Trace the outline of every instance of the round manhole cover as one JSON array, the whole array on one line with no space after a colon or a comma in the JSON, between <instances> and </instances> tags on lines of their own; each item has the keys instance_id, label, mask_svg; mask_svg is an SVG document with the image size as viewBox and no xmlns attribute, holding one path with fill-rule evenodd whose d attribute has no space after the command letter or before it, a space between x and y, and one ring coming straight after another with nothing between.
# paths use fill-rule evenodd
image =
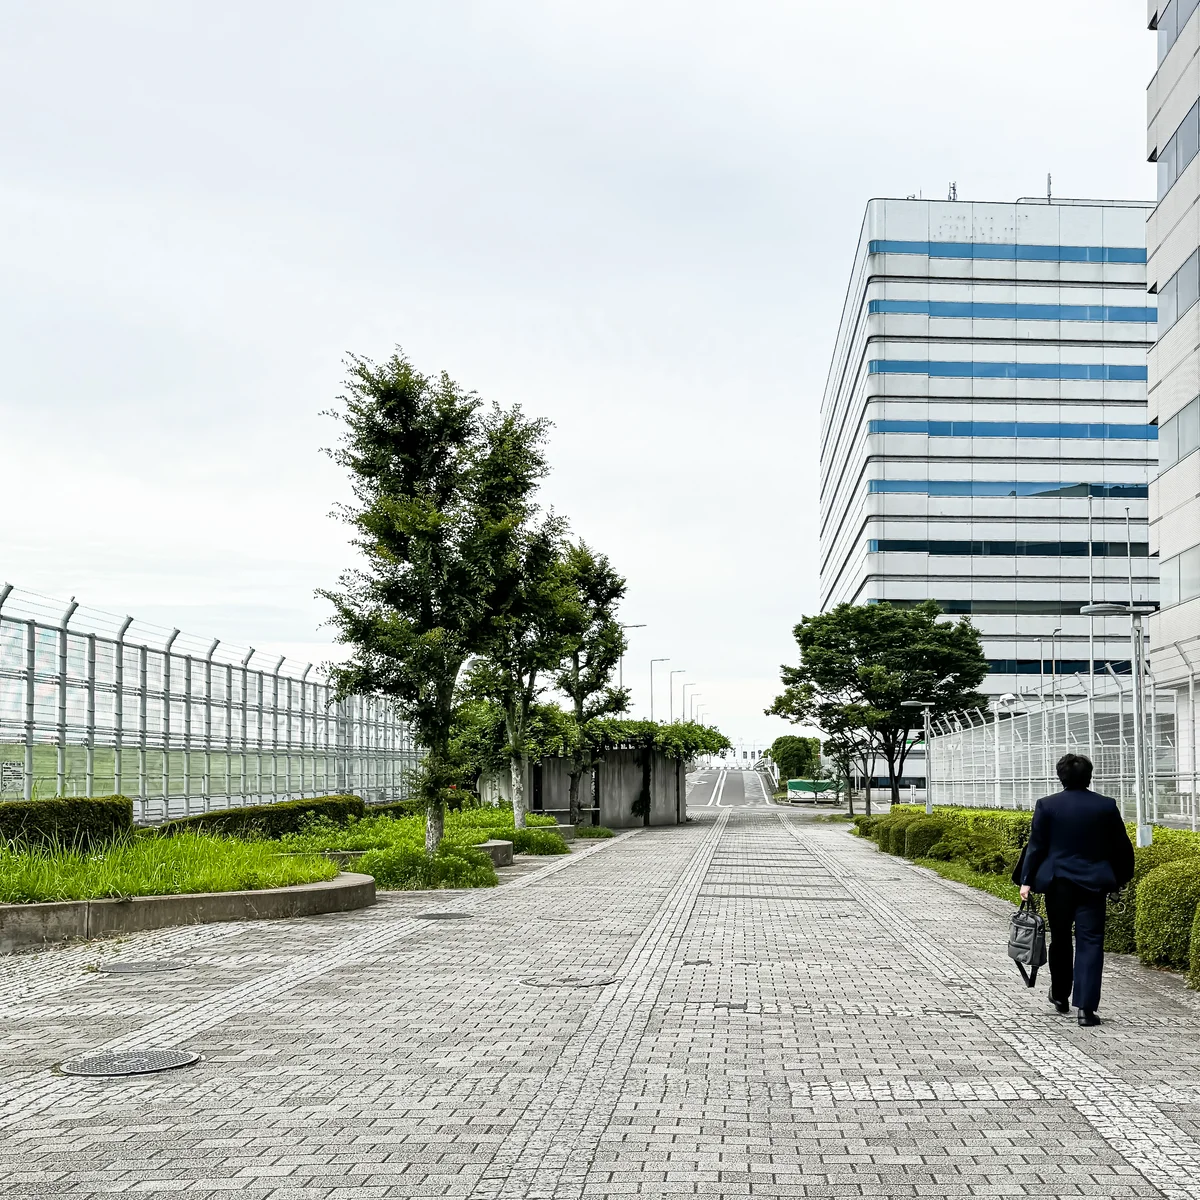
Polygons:
<instances>
[{"instance_id":1,"label":"round manhole cover","mask_svg":"<svg viewBox=\"0 0 1200 1200\"><path fill-rule=\"evenodd\" d=\"M163 1071L193 1065L201 1060L199 1053L180 1050L137 1049L131 1051L83 1055L63 1062L59 1067L64 1074L76 1076L107 1077L138 1075Z\"/></svg>"},{"instance_id":2,"label":"round manhole cover","mask_svg":"<svg viewBox=\"0 0 1200 1200\"><path fill-rule=\"evenodd\" d=\"M522 981L528 985L540 987L558 987L581 988L601 987L617 982L617 977L595 973L582 973L578 974L568 974L526 977Z\"/></svg>"},{"instance_id":3,"label":"round manhole cover","mask_svg":"<svg viewBox=\"0 0 1200 1200\"><path fill-rule=\"evenodd\" d=\"M167 972L183 969L189 964L165 961L149 961L113 962L102 964L97 969L102 973L125 975Z\"/></svg>"},{"instance_id":4,"label":"round manhole cover","mask_svg":"<svg viewBox=\"0 0 1200 1200\"><path fill-rule=\"evenodd\" d=\"M458 912L438 912L434 913L417 914L417 919L428 920L448 920L471 919L471 914Z\"/></svg>"}]
</instances>

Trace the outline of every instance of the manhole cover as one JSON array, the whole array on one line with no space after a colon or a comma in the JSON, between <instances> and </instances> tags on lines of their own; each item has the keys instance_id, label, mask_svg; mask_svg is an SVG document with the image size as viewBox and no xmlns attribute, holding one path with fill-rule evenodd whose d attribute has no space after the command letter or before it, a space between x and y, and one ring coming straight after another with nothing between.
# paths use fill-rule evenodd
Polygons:
<instances>
[{"instance_id":1,"label":"manhole cover","mask_svg":"<svg viewBox=\"0 0 1200 1200\"><path fill-rule=\"evenodd\" d=\"M434 913L417 914L417 919L428 920L446 920L471 919L471 914L467 913L453 912L438 912Z\"/></svg>"},{"instance_id":2,"label":"manhole cover","mask_svg":"<svg viewBox=\"0 0 1200 1200\"><path fill-rule=\"evenodd\" d=\"M617 982L618 977L591 973L589 974L568 974L553 976L542 976L526 977L521 981L528 985L540 987L559 987L582 988L600 987Z\"/></svg>"},{"instance_id":3,"label":"manhole cover","mask_svg":"<svg viewBox=\"0 0 1200 1200\"><path fill-rule=\"evenodd\" d=\"M188 964L168 961L142 961L140 962L113 962L102 964L97 968L101 973L118 974L146 974L179 970L187 968Z\"/></svg>"},{"instance_id":4,"label":"manhole cover","mask_svg":"<svg viewBox=\"0 0 1200 1200\"><path fill-rule=\"evenodd\" d=\"M84 1055L61 1063L60 1068L64 1074L76 1076L108 1077L138 1075L157 1072L193 1065L201 1060L201 1056L194 1052L169 1049L165 1050L141 1049L132 1051Z\"/></svg>"}]
</instances>

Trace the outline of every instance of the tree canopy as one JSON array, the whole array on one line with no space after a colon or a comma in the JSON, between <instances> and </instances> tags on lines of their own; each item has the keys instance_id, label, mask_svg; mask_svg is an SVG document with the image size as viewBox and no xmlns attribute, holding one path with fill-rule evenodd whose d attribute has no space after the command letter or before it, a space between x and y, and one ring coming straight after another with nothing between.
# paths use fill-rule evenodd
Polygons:
<instances>
[{"instance_id":1,"label":"tree canopy","mask_svg":"<svg viewBox=\"0 0 1200 1200\"><path fill-rule=\"evenodd\" d=\"M770 755L779 770L781 778L814 778L819 770L821 745L819 738L790 735L783 735L775 739L770 748Z\"/></svg>"}]
</instances>

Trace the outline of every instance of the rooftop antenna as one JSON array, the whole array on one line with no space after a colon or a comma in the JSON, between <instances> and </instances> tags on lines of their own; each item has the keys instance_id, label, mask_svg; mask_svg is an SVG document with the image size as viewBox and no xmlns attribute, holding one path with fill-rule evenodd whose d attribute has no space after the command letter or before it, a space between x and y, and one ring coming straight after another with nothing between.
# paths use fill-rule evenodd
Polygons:
<instances>
[{"instance_id":1,"label":"rooftop antenna","mask_svg":"<svg viewBox=\"0 0 1200 1200\"><path fill-rule=\"evenodd\" d=\"M1050 173L1047 173L1046 193L1048 203L1052 198L1052 177Z\"/></svg>"},{"instance_id":2,"label":"rooftop antenna","mask_svg":"<svg viewBox=\"0 0 1200 1200\"><path fill-rule=\"evenodd\" d=\"M948 201L957 201L958 197L957 192L957 186L956 182L949 183Z\"/></svg>"}]
</instances>

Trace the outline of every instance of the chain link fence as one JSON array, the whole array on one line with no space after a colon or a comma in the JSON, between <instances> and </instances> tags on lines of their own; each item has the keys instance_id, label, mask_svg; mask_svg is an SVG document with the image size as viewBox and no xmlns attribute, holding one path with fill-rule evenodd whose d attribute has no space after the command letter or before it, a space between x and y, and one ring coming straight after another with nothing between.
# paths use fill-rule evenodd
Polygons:
<instances>
[{"instance_id":1,"label":"chain link fence","mask_svg":"<svg viewBox=\"0 0 1200 1200\"><path fill-rule=\"evenodd\" d=\"M1039 797L1060 790L1054 766L1062 754L1085 754L1094 764L1093 790L1116 797L1127 820L1135 820L1135 751L1137 734L1132 676L1057 679L1050 694L1024 693L1008 705L993 703L990 709L960 713L936 721L929 754L929 774L933 803L1030 809ZM1151 674L1145 687L1143 736L1147 762L1147 818L1152 823L1196 829L1200 813L1200 778L1197 771L1197 695L1200 679L1194 671L1181 687L1157 687Z\"/></svg>"},{"instance_id":2,"label":"chain link fence","mask_svg":"<svg viewBox=\"0 0 1200 1200\"><path fill-rule=\"evenodd\" d=\"M134 800L135 820L147 823L241 805L265 804L333 793L353 793L372 804L404 799L418 756L409 730L383 698L357 696L337 701L327 681L314 676L313 667L168 630L0 585L0 800L125 794Z\"/></svg>"}]
</instances>

